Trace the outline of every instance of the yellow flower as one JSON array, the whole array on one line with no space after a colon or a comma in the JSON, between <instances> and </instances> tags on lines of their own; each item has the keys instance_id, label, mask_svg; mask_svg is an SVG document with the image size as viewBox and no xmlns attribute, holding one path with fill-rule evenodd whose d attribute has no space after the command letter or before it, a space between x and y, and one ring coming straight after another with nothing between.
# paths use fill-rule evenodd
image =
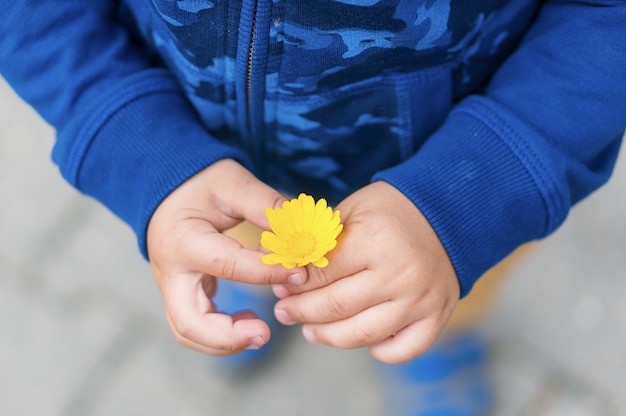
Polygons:
<instances>
[{"instance_id":1,"label":"yellow flower","mask_svg":"<svg viewBox=\"0 0 626 416\"><path fill-rule=\"evenodd\" d=\"M281 264L287 268L302 267L311 263L318 267L325 267L329 264L325 255L335 247L337 243L336 239L344 227L340 222L340 212L327 207L326 200L320 199L316 204L313 197L301 193L298 198L284 202L281 208L267 208L266 213L272 232L266 231L261 234L261 245L266 249L273 252L264 256L261 260L266 264Z\"/></svg>"}]
</instances>

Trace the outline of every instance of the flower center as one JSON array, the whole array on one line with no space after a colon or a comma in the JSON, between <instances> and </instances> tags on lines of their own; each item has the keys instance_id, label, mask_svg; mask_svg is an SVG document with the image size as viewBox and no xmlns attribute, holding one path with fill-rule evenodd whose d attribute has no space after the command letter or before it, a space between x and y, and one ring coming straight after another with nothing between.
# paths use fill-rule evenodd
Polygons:
<instances>
[{"instance_id":1,"label":"flower center","mask_svg":"<svg viewBox=\"0 0 626 416\"><path fill-rule=\"evenodd\" d=\"M304 259L309 256L314 252L316 245L316 240L315 236L310 233L306 232L300 232L290 236L288 243L289 250L291 255L300 260Z\"/></svg>"}]
</instances>

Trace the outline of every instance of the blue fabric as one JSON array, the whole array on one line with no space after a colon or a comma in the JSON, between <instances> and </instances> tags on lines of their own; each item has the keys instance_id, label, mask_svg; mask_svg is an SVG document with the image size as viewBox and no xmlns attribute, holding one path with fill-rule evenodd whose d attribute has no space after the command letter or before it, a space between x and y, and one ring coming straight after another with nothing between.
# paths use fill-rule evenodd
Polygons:
<instances>
[{"instance_id":1,"label":"blue fabric","mask_svg":"<svg viewBox=\"0 0 626 416\"><path fill-rule=\"evenodd\" d=\"M626 123L626 5L623 1L495 0L472 2L457 0L254 0L208 1L142 0L67 2L25 0L0 4L0 73L59 133L52 156L66 179L80 190L98 199L132 227L144 254L147 223L161 200L189 177L219 159L234 157L271 185L291 193L307 192L335 203L372 180L385 180L398 188L425 213L450 255L465 296L479 276L519 245L550 234L564 221L571 207L609 179Z\"/></svg>"},{"instance_id":2,"label":"blue fabric","mask_svg":"<svg viewBox=\"0 0 626 416\"><path fill-rule=\"evenodd\" d=\"M481 333L469 331L457 334L451 337L440 339L424 354L406 363L393 365L380 363L376 363L376 369L381 381L384 407L383 413L402 416L476 416L489 414L493 403L493 387L488 364L488 342Z\"/></svg>"},{"instance_id":3,"label":"blue fabric","mask_svg":"<svg viewBox=\"0 0 626 416\"><path fill-rule=\"evenodd\" d=\"M280 348L280 338L285 336L289 328L280 324L275 317L273 312L276 299L271 292L260 291L258 287L250 287L243 283L219 279L216 294L212 300L220 312L224 312L230 315L245 310L251 310L270 327L271 338L263 347L257 350L247 350L235 355L218 357L216 359L228 368L232 375L236 376L240 373L244 375L260 366L267 364L274 358Z\"/></svg>"}]
</instances>

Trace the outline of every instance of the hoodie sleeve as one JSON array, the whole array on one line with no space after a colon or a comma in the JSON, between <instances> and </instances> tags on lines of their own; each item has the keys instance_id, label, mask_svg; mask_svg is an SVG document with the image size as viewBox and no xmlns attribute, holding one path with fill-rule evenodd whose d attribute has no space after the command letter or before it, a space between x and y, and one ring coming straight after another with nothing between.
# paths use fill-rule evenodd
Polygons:
<instances>
[{"instance_id":1,"label":"hoodie sleeve","mask_svg":"<svg viewBox=\"0 0 626 416\"><path fill-rule=\"evenodd\" d=\"M607 1L554 1L546 2L518 48L496 72L484 94L467 97L456 105L445 122L415 155L401 164L376 175L373 180L384 180L398 188L417 205L431 223L450 256L460 282L462 296L466 295L480 276L521 244L547 236L564 221L571 207L607 181L612 171L626 125L626 4L623 0Z\"/></svg>"},{"instance_id":2,"label":"hoodie sleeve","mask_svg":"<svg viewBox=\"0 0 626 416\"><path fill-rule=\"evenodd\" d=\"M96 198L132 227L137 235L142 254L146 255L145 233L152 214L160 202L181 183L215 161L225 158L235 158L245 163L245 156L237 150L222 144L206 132L178 85L166 70L151 64L150 60L133 41L125 28L118 20L117 2L106 0L78 1L24 0L2 2L0 9L0 73L22 98L34 107L42 117L56 129L57 137L53 152L53 158L65 178L80 191Z\"/></svg>"}]
</instances>

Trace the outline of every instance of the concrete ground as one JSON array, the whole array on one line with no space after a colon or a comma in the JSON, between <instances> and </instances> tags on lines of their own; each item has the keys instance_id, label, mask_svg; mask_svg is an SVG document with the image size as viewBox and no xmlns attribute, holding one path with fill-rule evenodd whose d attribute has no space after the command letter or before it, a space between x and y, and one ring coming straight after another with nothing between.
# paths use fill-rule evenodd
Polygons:
<instances>
[{"instance_id":1,"label":"concrete ground","mask_svg":"<svg viewBox=\"0 0 626 416\"><path fill-rule=\"evenodd\" d=\"M161 300L146 263L139 256L131 230L96 203L76 193L60 177L49 156L54 139L52 130L0 80L0 344L0 415L54 415L65 416L136 415L262 415L293 416L320 415L365 416L386 415L370 361L365 351L342 351L307 344L295 330L269 366L249 377L229 377L203 356L179 346L170 335L162 311ZM570 415L609 416L626 415L626 160L622 155L612 181L574 210L564 226L535 249L504 283L493 312L485 326L493 351L491 366L497 387L495 415L545 416Z\"/></svg>"}]
</instances>

